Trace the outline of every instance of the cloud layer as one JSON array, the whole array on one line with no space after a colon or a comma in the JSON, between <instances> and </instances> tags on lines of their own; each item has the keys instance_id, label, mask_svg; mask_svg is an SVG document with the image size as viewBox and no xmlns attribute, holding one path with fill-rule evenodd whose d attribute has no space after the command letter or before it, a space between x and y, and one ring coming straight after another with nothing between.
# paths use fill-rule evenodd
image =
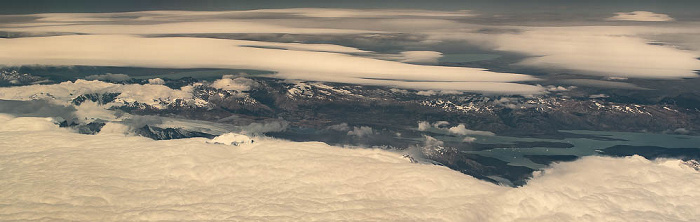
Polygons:
<instances>
[{"instance_id":1,"label":"cloud layer","mask_svg":"<svg viewBox=\"0 0 700 222\"><path fill-rule=\"evenodd\" d=\"M531 94L543 92L543 88L522 83L533 80L530 76L496 72L475 68L449 68L405 63L437 64L439 56L475 48L497 54L519 54L527 57L516 64L548 71L601 76L660 79L694 78L700 66L700 56L694 36L700 32L697 23L676 21L667 15L644 11L622 12L611 18L596 18L583 24L562 22L542 21L525 26L513 26L519 22L506 20L496 23L488 21L489 16L465 11L440 11L383 9L378 10L292 8L218 12L160 11L109 13L56 13L30 15L36 20L21 20L0 25L0 30L25 36L70 35L78 33L83 35L0 40L1 61L6 65L38 64L53 65L97 65L150 67L262 69L279 72L278 78L392 86L424 90L448 90L513 94ZM638 23L606 22L601 19L617 21L668 21L662 26L658 23ZM523 70L521 66L504 66L510 70ZM234 40L236 38L256 39L260 41ZM179 38L165 38L161 36L188 36Z\"/></svg>"},{"instance_id":2,"label":"cloud layer","mask_svg":"<svg viewBox=\"0 0 700 222\"><path fill-rule=\"evenodd\" d=\"M540 87L522 84L502 84L507 82L536 80L532 76L517 74L492 72L481 69L473 68L431 66L417 65L360 57L337 53L247 47L251 41L179 37L149 38L115 35L73 35L66 36L8 39L0 39L1 56L0 61L7 65L32 65L36 64L60 66L71 65L106 66L125 66L171 68L224 68L270 70L279 72L274 77L305 80L354 83L361 84L388 85L407 88L457 90L497 93L501 92L510 93L536 94L542 91Z\"/></svg>"},{"instance_id":3,"label":"cloud layer","mask_svg":"<svg viewBox=\"0 0 700 222\"><path fill-rule=\"evenodd\" d=\"M648 44L648 40L634 36L635 30L614 31L609 27L583 27L567 28L537 28L517 35L507 34L499 36L496 41L499 50L523 53L535 56L524 60L520 64L530 66L577 71L592 75L641 78L658 78L662 79L693 78L698 76L694 71L700 69L700 61L697 53L679 50L671 47Z\"/></svg>"},{"instance_id":4,"label":"cloud layer","mask_svg":"<svg viewBox=\"0 0 700 222\"><path fill-rule=\"evenodd\" d=\"M608 26L574 26L572 27L520 27L518 32L514 33L482 34L463 35L452 33L435 33L432 37L439 41L452 40L460 40L480 45L485 49L522 54L528 57L515 64L547 70L565 71L570 73L600 76L657 79L667 79L694 78L699 77L695 70L700 70L700 51L682 50L674 43L662 44L651 44L654 40L648 38L657 35L674 36L700 32L697 26L683 28L679 27Z\"/></svg>"},{"instance_id":5,"label":"cloud layer","mask_svg":"<svg viewBox=\"0 0 700 222\"><path fill-rule=\"evenodd\" d=\"M675 19L665 14L656 13L647 11L635 11L631 12L621 12L615 13L616 15L612 17L608 18L608 20L627 21L640 21L653 22L651 21L659 22L663 22L674 21Z\"/></svg>"},{"instance_id":6,"label":"cloud layer","mask_svg":"<svg viewBox=\"0 0 700 222\"><path fill-rule=\"evenodd\" d=\"M80 80L73 82L64 82L59 84L45 85L34 85L5 88L0 88L0 99L11 100L32 100L45 99L57 104L68 105L78 96L85 94L90 94L95 93L99 94L110 93L119 93L114 102L120 104L137 102L150 105L156 108L164 106L161 102L170 103L176 100L181 99L188 103L206 103L206 101L193 98L192 90L192 86L186 86L179 89L172 89L166 86L149 84L144 85L136 84L120 84L108 83L96 80L92 81ZM111 104L106 104L108 108Z\"/></svg>"},{"instance_id":7,"label":"cloud layer","mask_svg":"<svg viewBox=\"0 0 700 222\"><path fill-rule=\"evenodd\" d=\"M108 133L90 136L72 133L53 124L50 119L0 115L0 187L0 218L11 220L47 219L52 220L234 220L297 221L323 220L364 221L370 220L397 221L688 221L699 217L700 173L676 160L650 161L637 156L625 158L586 157L574 162L557 164L534 177L526 186L517 188L502 187L464 175L441 166L414 164L397 153L368 149L343 149L319 143L304 143L262 139L239 147L207 143L207 139L191 139L160 141Z\"/></svg>"}]
</instances>

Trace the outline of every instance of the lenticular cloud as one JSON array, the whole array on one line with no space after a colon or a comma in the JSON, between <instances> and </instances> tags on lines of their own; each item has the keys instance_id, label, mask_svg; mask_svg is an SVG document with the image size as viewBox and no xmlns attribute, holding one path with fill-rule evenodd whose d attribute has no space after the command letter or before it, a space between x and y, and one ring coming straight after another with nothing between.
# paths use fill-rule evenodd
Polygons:
<instances>
[{"instance_id":1,"label":"lenticular cloud","mask_svg":"<svg viewBox=\"0 0 700 222\"><path fill-rule=\"evenodd\" d=\"M615 13L616 15L607 19L607 20L630 21L635 21L656 22L663 22L674 21L675 19L665 14L656 13L647 11L634 11L632 12L621 12Z\"/></svg>"},{"instance_id":2,"label":"lenticular cloud","mask_svg":"<svg viewBox=\"0 0 700 222\"><path fill-rule=\"evenodd\" d=\"M365 221L370 220L393 221L686 221L700 218L700 187L700 173L676 160L649 161L640 157L619 158L587 157L575 162L558 164L536 176L525 187L511 188L494 185L440 166L413 164L396 153L370 149L343 149L320 143L303 143L264 139L239 146L211 144L203 138L163 141L106 133L91 136L73 133L53 125L52 119L1 115L0 120L0 205L0 220L76 220L91 221L180 220L299 221L322 220Z\"/></svg>"},{"instance_id":3,"label":"lenticular cloud","mask_svg":"<svg viewBox=\"0 0 700 222\"><path fill-rule=\"evenodd\" d=\"M509 94L537 94L543 91L541 87L514 82L538 80L532 76L521 74L493 72L476 68L417 65L355 56L341 53L321 52L315 50L338 51L349 51L348 47L332 47L324 45L277 45L292 49L305 49L303 50L286 50L250 47L251 46L274 46L275 44L253 43L248 41L179 37L157 38L149 38L119 35L85 35L25 38L0 40L0 65L20 66L37 64L55 66L85 65L90 66L122 66L168 68L220 68L270 70L278 72L275 77L291 79L391 86L418 89L437 89Z\"/></svg>"}]
</instances>

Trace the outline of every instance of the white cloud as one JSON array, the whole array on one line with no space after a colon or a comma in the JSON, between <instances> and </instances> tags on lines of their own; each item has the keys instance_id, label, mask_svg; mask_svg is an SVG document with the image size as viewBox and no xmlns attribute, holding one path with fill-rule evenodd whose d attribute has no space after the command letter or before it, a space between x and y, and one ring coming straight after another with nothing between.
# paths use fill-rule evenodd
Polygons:
<instances>
[{"instance_id":1,"label":"white cloud","mask_svg":"<svg viewBox=\"0 0 700 222\"><path fill-rule=\"evenodd\" d=\"M278 18L283 16L292 15L314 18L399 18L415 17L456 18L472 17L477 15L467 10L449 11L419 10L401 9L354 9L332 8L285 8L283 9L266 9L235 11L150 11L128 12L106 13L47 13L35 14L38 18L38 22L49 24L60 23L65 24L91 22L133 22L137 21L146 22L184 21L201 19L205 20L220 19L249 19L256 16L260 18Z\"/></svg>"},{"instance_id":2,"label":"white cloud","mask_svg":"<svg viewBox=\"0 0 700 222\"><path fill-rule=\"evenodd\" d=\"M471 130L466 128L465 124L459 124L453 127L446 127L450 125L450 123L446 121L437 121L432 124L426 121L419 121L418 124L418 131L427 131L433 129L441 131L447 133L457 135L473 135L490 136L494 136L495 134L491 132L485 131ZM464 139L467 141L469 137Z\"/></svg>"},{"instance_id":3,"label":"white cloud","mask_svg":"<svg viewBox=\"0 0 700 222\"><path fill-rule=\"evenodd\" d=\"M418 130L421 131L426 131L430 129L431 128L431 124L429 122L425 121L422 121L418 122Z\"/></svg>"},{"instance_id":4,"label":"white cloud","mask_svg":"<svg viewBox=\"0 0 700 222\"><path fill-rule=\"evenodd\" d=\"M221 135L214 138L209 142L216 144L235 145L235 146L250 145L255 141L249 137L248 136L234 133L228 133Z\"/></svg>"},{"instance_id":5,"label":"white cloud","mask_svg":"<svg viewBox=\"0 0 700 222\"><path fill-rule=\"evenodd\" d=\"M550 85L546 87L547 91L554 92L569 91L567 90L570 90L565 87L561 86L556 86Z\"/></svg>"},{"instance_id":6,"label":"white cloud","mask_svg":"<svg viewBox=\"0 0 700 222\"><path fill-rule=\"evenodd\" d=\"M246 148L209 144L203 138L161 141L110 133L91 135L76 134L57 127L47 118L16 118L0 114L0 187L0 217L7 220L30 220L34 219L104 221L163 220L258 220L271 221L310 220L458 221L691 221L699 217L700 173L676 160L650 161L637 156L624 158L585 157L573 162L559 163L539 174L522 187L512 188L499 186L435 165L412 164L400 154L371 149L343 149L320 143L303 143L263 139Z\"/></svg>"},{"instance_id":7,"label":"white cloud","mask_svg":"<svg viewBox=\"0 0 700 222\"><path fill-rule=\"evenodd\" d=\"M471 137L465 137L462 141L462 142L469 143L473 142L477 140L477 138Z\"/></svg>"},{"instance_id":8,"label":"white cloud","mask_svg":"<svg viewBox=\"0 0 700 222\"><path fill-rule=\"evenodd\" d=\"M610 96L603 94L592 94L594 95L590 95L589 98L594 99L607 98Z\"/></svg>"},{"instance_id":9,"label":"white cloud","mask_svg":"<svg viewBox=\"0 0 700 222\"><path fill-rule=\"evenodd\" d=\"M307 51L332 52L345 53L369 53L369 51L361 50L356 48L337 45L329 44L313 44L291 43L262 42L258 41L249 41L237 40L240 41L238 45L245 46L268 47L279 48L292 50Z\"/></svg>"},{"instance_id":10,"label":"white cloud","mask_svg":"<svg viewBox=\"0 0 700 222\"><path fill-rule=\"evenodd\" d=\"M36 64L49 65L128 66L166 68L224 68L270 70L280 72L274 76L281 78L392 86L419 89L437 89L497 93L536 94L544 91L541 87L517 83L507 83L517 81L531 81L536 79L527 75L495 72L474 68L415 65L333 53L244 47L251 41L193 38L145 38L130 36L66 36L8 39L0 39L0 47L5 53L0 54L0 61L6 65L32 65Z\"/></svg>"},{"instance_id":11,"label":"white cloud","mask_svg":"<svg viewBox=\"0 0 700 222\"><path fill-rule=\"evenodd\" d=\"M674 21L675 19L665 14L656 13L647 11L635 11L631 12L620 12L614 13L617 15L607 18L607 20L626 21L634 21L661 22Z\"/></svg>"},{"instance_id":12,"label":"white cloud","mask_svg":"<svg viewBox=\"0 0 700 222\"><path fill-rule=\"evenodd\" d=\"M132 78L125 74L118 74L106 73L108 74L98 75L93 75L87 76L83 79L90 80L110 81L112 81L117 82L130 80Z\"/></svg>"},{"instance_id":13,"label":"white cloud","mask_svg":"<svg viewBox=\"0 0 700 222\"><path fill-rule=\"evenodd\" d=\"M692 36L698 36L698 25L694 23L684 23L679 24L660 26L651 24L643 26L598 26L594 25L584 26L568 26L564 24L544 27L530 26L508 26L511 32L485 34L469 30L462 30L467 32L436 30L427 33L430 37L430 41L464 41L471 45L477 46L487 50L492 50L518 53L531 56L518 64L533 67L591 75L616 77L663 79L693 78L698 76L694 71L700 69L700 53L694 45L698 42ZM503 27L495 26L490 28L498 29ZM650 44L660 42L664 44Z\"/></svg>"},{"instance_id":14,"label":"white cloud","mask_svg":"<svg viewBox=\"0 0 700 222\"><path fill-rule=\"evenodd\" d=\"M445 151L444 142L433 137L427 135L423 135L424 139L424 143L422 147L419 147L420 151L420 156L432 157L437 156L444 154ZM411 152L410 150L409 153Z\"/></svg>"},{"instance_id":15,"label":"white cloud","mask_svg":"<svg viewBox=\"0 0 700 222\"><path fill-rule=\"evenodd\" d=\"M41 13L34 16L40 17L36 19L41 24L48 25L57 23L63 25L68 25L73 24L76 22L101 22L112 21L116 20L110 16L115 15L118 13Z\"/></svg>"},{"instance_id":16,"label":"white cloud","mask_svg":"<svg viewBox=\"0 0 700 222\"><path fill-rule=\"evenodd\" d=\"M435 128L443 128L441 127L446 126L450 124L448 121L437 121L431 125Z\"/></svg>"},{"instance_id":17,"label":"white cloud","mask_svg":"<svg viewBox=\"0 0 700 222\"><path fill-rule=\"evenodd\" d=\"M390 86L410 89L460 91L502 94L539 94L545 91L540 87L516 82L537 80L531 76L496 72L473 68L421 66L368 58L382 55L351 47L328 44L311 44L192 38L143 38L122 35L241 33L273 33L327 35L333 39L333 35L350 34L377 34L389 32L413 33L432 30L439 27L449 30L462 24L451 19L474 16L466 11L383 10L311 9L272 9L265 10L208 12L164 11L113 13L61 13L37 14L40 20L2 27L0 30L16 32L53 33L82 33L113 36L82 36L17 39L0 45L11 45L16 47L3 47L6 56L17 50L28 50L15 59L2 61L7 65L41 64L48 65L129 66L167 68L227 68L260 69L280 72L277 77L290 79ZM410 51L397 55L387 55L397 61L424 63L435 63L439 52L425 51ZM339 20L317 19L330 16L343 17ZM294 19L279 19L290 15L302 16ZM335 54L334 53L359 54L363 57ZM373 18L373 22L360 22L364 20Z\"/></svg>"},{"instance_id":18,"label":"white cloud","mask_svg":"<svg viewBox=\"0 0 700 222\"><path fill-rule=\"evenodd\" d=\"M266 133L269 132L280 132L286 130L289 124L288 122L281 120L283 121L273 121L259 122L255 122L245 126L240 127L241 129L241 133L244 134L253 134L253 135Z\"/></svg>"},{"instance_id":19,"label":"white cloud","mask_svg":"<svg viewBox=\"0 0 700 222\"><path fill-rule=\"evenodd\" d=\"M393 88L389 90L391 91L391 92L399 94L406 94L411 93L408 90Z\"/></svg>"},{"instance_id":20,"label":"white cloud","mask_svg":"<svg viewBox=\"0 0 700 222\"><path fill-rule=\"evenodd\" d=\"M417 63L434 64L438 63L438 58L442 57L442 53L434 51L403 51L405 52L401 52L401 56L403 57L401 61L403 62L412 63Z\"/></svg>"},{"instance_id":21,"label":"white cloud","mask_svg":"<svg viewBox=\"0 0 700 222\"><path fill-rule=\"evenodd\" d=\"M91 136L72 134L38 120L13 120L0 122L0 126L26 124L43 126L38 128L26 127L20 132L3 131L0 135L2 147L0 158L3 171L0 194L0 201L12 203L0 205L0 217L7 219L47 218L73 220L277 220L285 221L294 220L445 220L452 221L474 218L464 211L470 204L477 205L476 201L463 198L493 192L489 189L503 189L439 166L411 164L399 154L379 150L338 148L319 143L299 143L270 140L258 140L247 149L206 143L207 139L192 139L160 141L114 134L102 134ZM35 138L31 143L17 137L20 133L25 138ZM22 159L10 158L9 153L20 155ZM464 191L480 193L468 194Z\"/></svg>"},{"instance_id":22,"label":"white cloud","mask_svg":"<svg viewBox=\"0 0 700 222\"><path fill-rule=\"evenodd\" d=\"M449 128L448 131L450 133L458 135L474 135L491 136L495 136L495 134L491 132L485 131L470 130L466 128L464 124L459 124L459 125Z\"/></svg>"},{"instance_id":23,"label":"white cloud","mask_svg":"<svg viewBox=\"0 0 700 222\"><path fill-rule=\"evenodd\" d=\"M507 214L498 220L507 221L523 220L536 221L610 221L614 220L629 221L657 221L661 220L676 221L694 220L698 213L685 214L686 210L694 212L693 206L700 202L692 199L693 194L687 195L697 188L691 188L688 182L700 179L700 173L682 164L677 160L668 160L650 161L638 156L619 159L596 157L586 157L574 162L556 164L531 180L523 188L510 190L500 198L496 198L491 200L503 204L494 210ZM689 176L687 180L682 178L672 179L684 175ZM527 205L547 206L528 208ZM691 201L684 205L682 201ZM669 212L659 214L653 212Z\"/></svg>"},{"instance_id":24,"label":"white cloud","mask_svg":"<svg viewBox=\"0 0 700 222\"><path fill-rule=\"evenodd\" d=\"M264 12L287 13L300 15L308 17L329 18L375 18L398 17L404 18L407 17L453 17L457 18L464 17L471 17L476 15L467 10L453 11L440 11L424 10L390 9L344 9L336 8L338 9L328 8L329 9L321 8L293 8L291 9L271 9L255 10L259 12Z\"/></svg>"},{"instance_id":25,"label":"white cloud","mask_svg":"<svg viewBox=\"0 0 700 222\"><path fill-rule=\"evenodd\" d=\"M625 89L642 90L646 90L646 88L641 87L631 83L614 81L610 81L590 79L569 79L565 80L561 80L557 82L566 84L570 84L579 86L583 86L601 88Z\"/></svg>"},{"instance_id":26,"label":"white cloud","mask_svg":"<svg viewBox=\"0 0 700 222\"><path fill-rule=\"evenodd\" d=\"M226 20L218 21L175 22L152 24L148 23L142 24L122 24L118 23L114 24L79 24L48 26L12 27L0 28L1 31L20 32L47 33L61 33L108 34L179 34L188 33L192 34L225 33L278 33L301 34L346 34L369 33L378 33L381 31L323 28L300 28L276 25L253 21L238 20L234 21Z\"/></svg>"},{"instance_id":27,"label":"white cloud","mask_svg":"<svg viewBox=\"0 0 700 222\"><path fill-rule=\"evenodd\" d=\"M350 131L350 129L347 123L342 123L333 125L327 127L327 129L337 131L345 132Z\"/></svg>"},{"instance_id":28,"label":"white cloud","mask_svg":"<svg viewBox=\"0 0 700 222\"><path fill-rule=\"evenodd\" d=\"M424 91L420 91L416 92L417 95L426 96L432 96L437 94L439 93L433 90L422 90Z\"/></svg>"},{"instance_id":29,"label":"white cloud","mask_svg":"<svg viewBox=\"0 0 700 222\"><path fill-rule=\"evenodd\" d=\"M108 134L122 136L127 135L131 132L133 132L131 128L129 126L122 124L114 122L108 122L103 126L98 134L101 135L110 135Z\"/></svg>"},{"instance_id":30,"label":"white cloud","mask_svg":"<svg viewBox=\"0 0 700 222\"><path fill-rule=\"evenodd\" d=\"M466 40L471 44L488 49L520 53L533 56L520 64L534 67L572 71L583 74L640 78L656 78L667 79L695 77L694 70L700 69L700 62L696 59L700 54L696 49L697 23L683 23L666 26L650 23L645 26L568 26L564 24L556 24L549 27L523 27L468 24L459 20L475 15L465 11L393 10L317 9L301 8L297 9L273 9L242 11L201 12L179 11L159 11L116 13L79 13L37 14L41 19L24 23L4 25L0 30L16 32L57 32L125 35L131 34L276 33L322 35L327 39L346 34L389 35L400 33L412 35L410 46L425 46L445 40L455 39ZM380 55L355 48L328 44L311 44L238 41L238 46L272 47L298 51L320 51L372 55L378 58L386 57L399 61L434 62L435 54L411 55L405 58L399 55ZM674 20L667 15L641 11L631 12L622 12L608 19L623 20L665 21ZM508 87L500 84L485 83L470 90L480 92L501 91ZM483 29L501 29L516 30L508 34L485 34L478 31ZM647 44L660 39L674 40L665 46ZM507 93L519 93L537 91L527 86ZM440 86L455 90L460 87L453 84ZM355 79L351 83L377 84ZM412 87L400 82L391 84L407 88ZM679 50L680 46L692 48L696 51ZM430 36L427 40L417 36ZM438 84L427 84L435 88Z\"/></svg>"},{"instance_id":31,"label":"white cloud","mask_svg":"<svg viewBox=\"0 0 700 222\"><path fill-rule=\"evenodd\" d=\"M533 28L520 34L504 34L496 36L484 36L484 38L492 38L497 50L525 53L533 56L518 63L522 65L565 70L571 70L586 74L604 76L665 79L688 78L698 77L694 70L700 69L700 60L696 59L700 53L681 50L672 47L648 44L648 40L638 37L637 30L631 29L608 27L553 27L551 28Z\"/></svg>"},{"instance_id":32,"label":"white cloud","mask_svg":"<svg viewBox=\"0 0 700 222\"><path fill-rule=\"evenodd\" d=\"M88 123L98 119L111 121L117 119L117 115L115 115L115 111L109 110L105 107L89 100L82 103L78 106L74 106L76 110L75 113L78 122Z\"/></svg>"},{"instance_id":33,"label":"white cloud","mask_svg":"<svg viewBox=\"0 0 700 222\"><path fill-rule=\"evenodd\" d=\"M361 126L359 127L353 127L353 130L347 132L347 136L348 135L359 137L364 137L366 136L375 134L374 130L370 127L366 126Z\"/></svg>"},{"instance_id":34,"label":"white cloud","mask_svg":"<svg viewBox=\"0 0 700 222\"><path fill-rule=\"evenodd\" d=\"M453 134L462 135L467 135L468 133L468 131L464 125L465 124L459 124L458 126L452 127L448 129L448 133L449 132Z\"/></svg>"},{"instance_id":35,"label":"white cloud","mask_svg":"<svg viewBox=\"0 0 700 222\"><path fill-rule=\"evenodd\" d=\"M250 79L243 77L239 77L235 78L232 76L225 76L221 79L219 79L213 82L210 86L214 88L226 90L235 90L241 92L243 91L247 91L256 86L257 84L256 82Z\"/></svg>"},{"instance_id":36,"label":"white cloud","mask_svg":"<svg viewBox=\"0 0 700 222\"><path fill-rule=\"evenodd\" d=\"M164 85L165 83L165 81L163 79L159 78L148 79L148 84L157 85Z\"/></svg>"},{"instance_id":37,"label":"white cloud","mask_svg":"<svg viewBox=\"0 0 700 222\"><path fill-rule=\"evenodd\" d=\"M96 93L100 94L105 93L120 93L114 102L120 104L137 102L150 105L156 108L165 108L161 102L170 103L180 98L191 105L207 103L202 100L193 98L192 90L192 86L186 86L178 90L163 85L117 84L110 83L94 80L95 81L78 80L74 82L67 81L59 84L45 85L34 85L6 88L0 88L0 99L13 100L23 100L46 99L53 102L64 105L69 105L73 99L80 95L87 94ZM107 108L113 104L106 104Z\"/></svg>"}]
</instances>

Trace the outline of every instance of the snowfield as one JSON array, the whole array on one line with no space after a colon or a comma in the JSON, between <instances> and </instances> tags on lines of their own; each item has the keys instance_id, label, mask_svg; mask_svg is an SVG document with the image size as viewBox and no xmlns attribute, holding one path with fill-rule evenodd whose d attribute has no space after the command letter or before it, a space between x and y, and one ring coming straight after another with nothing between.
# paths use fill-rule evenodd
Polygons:
<instances>
[{"instance_id":1,"label":"snowfield","mask_svg":"<svg viewBox=\"0 0 700 222\"><path fill-rule=\"evenodd\" d=\"M146 221L165 220L288 221L693 221L700 217L700 173L678 160L664 160L650 161L637 156L626 158L586 157L574 162L557 164L534 177L527 185L517 188L497 186L440 166L411 163L400 154L376 149L346 149L313 142L293 142L261 138L246 147L207 143L207 139L199 138L159 141L107 131L96 135L81 135L56 126L51 118L19 117L0 114L0 220Z\"/></svg>"}]
</instances>

